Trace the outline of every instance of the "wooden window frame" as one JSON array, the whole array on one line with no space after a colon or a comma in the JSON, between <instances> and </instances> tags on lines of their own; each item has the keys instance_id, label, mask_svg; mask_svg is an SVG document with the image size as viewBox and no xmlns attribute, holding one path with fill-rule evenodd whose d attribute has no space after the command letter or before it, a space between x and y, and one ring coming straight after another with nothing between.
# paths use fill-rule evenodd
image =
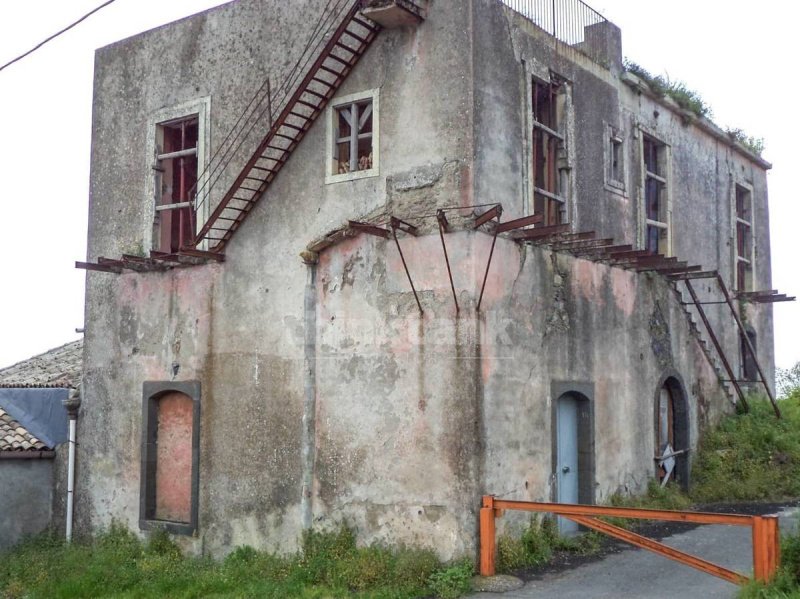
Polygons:
<instances>
[{"instance_id":1,"label":"wooden window frame","mask_svg":"<svg viewBox=\"0 0 800 599\"><path fill-rule=\"evenodd\" d=\"M641 159L640 164L642 175L641 202L642 222L640 242L642 248L653 251L649 244L649 234L654 230L658 232L658 246L655 253L671 256L673 240L671 223L672 217L670 176L671 168L671 148L667 143L643 131L641 137ZM648 190L651 186L657 189L659 194L658 203L659 219L650 218L648 211ZM655 170L648 168L648 145L652 145L656 152L655 157Z\"/></svg>"},{"instance_id":2,"label":"wooden window frame","mask_svg":"<svg viewBox=\"0 0 800 599\"><path fill-rule=\"evenodd\" d=\"M753 189L750 185L738 182L734 184L732 204L733 220L733 256L734 260L733 277L733 288L738 291L751 291L754 287L755 239L753 223L754 202L753 195ZM740 193L745 194L746 206L740 211L739 201ZM747 236L744 241L739 237L746 230ZM740 250L742 246L746 246L744 256Z\"/></svg>"},{"instance_id":3,"label":"wooden window frame","mask_svg":"<svg viewBox=\"0 0 800 599\"><path fill-rule=\"evenodd\" d=\"M379 92L377 88L357 93L339 97L332 100L327 110L327 132L326 171L325 182L328 184L379 176L380 172L379 163L380 130L379 132L380 112ZM372 131L368 134L360 134L355 130L351 130L351 135L345 138L338 136L338 119L339 113L342 109L355 106L369 100L371 104L372 124ZM372 146L372 167L364 170L352 170L355 162L357 165L357 151L354 156L353 147L362 136L371 138ZM338 166L337 153L337 145L341 140L350 141L351 145L351 155L350 172L340 174L334 167L335 162Z\"/></svg>"}]
</instances>

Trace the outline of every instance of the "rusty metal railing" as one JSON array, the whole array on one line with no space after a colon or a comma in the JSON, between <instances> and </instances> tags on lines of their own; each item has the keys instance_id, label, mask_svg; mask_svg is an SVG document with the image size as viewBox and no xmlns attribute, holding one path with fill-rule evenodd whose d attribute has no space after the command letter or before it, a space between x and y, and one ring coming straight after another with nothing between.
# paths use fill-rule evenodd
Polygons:
<instances>
[{"instance_id":1,"label":"rusty metal railing","mask_svg":"<svg viewBox=\"0 0 800 599\"><path fill-rule=\"evenodd\" d=\"M750 581L747 576L598 519L597 517L612 517L751 527L752 532L753 576L755 580L766 582L774 577L780 562L779 529L777 516L756 516L597 506L501 500L491 496L484 496L480 516L480 572L483 577L495 575L495 560L496 546L495 519L507 510L550 513L567 518L581 525L684 564L736 584L744 584Z\"/></svg>"},{"instance_id":2,"label":"rusty metal railing","mask_svg":"<svg viewBox=\"0 0 800 599\"><path fill-rule=\"evenodd\" d=\"M498 0L520 14L560 41L581 51L593 58L598 58L586 44L587 28L608 22L606 18L598 12L580 0Z\"/></svg>"}]
</instances>

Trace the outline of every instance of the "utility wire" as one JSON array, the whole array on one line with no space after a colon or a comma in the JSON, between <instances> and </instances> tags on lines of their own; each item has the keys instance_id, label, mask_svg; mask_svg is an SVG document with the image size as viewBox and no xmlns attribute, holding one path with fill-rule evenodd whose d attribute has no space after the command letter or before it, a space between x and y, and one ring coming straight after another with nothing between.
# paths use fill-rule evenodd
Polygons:
<instances>
[{"instance_id":1,"label":"utility wire","mask_svg":"<svg viewBox=\"0 0 800 599\"><path fill-rule=\"evenodd\" d=\"M0 67L0 71L4 70L4 69L34 52L50 41L76 26L93 14L117 0L108 0L63 29L52 35L41 42L31 49Z\"/></svg>"}]
</instances>

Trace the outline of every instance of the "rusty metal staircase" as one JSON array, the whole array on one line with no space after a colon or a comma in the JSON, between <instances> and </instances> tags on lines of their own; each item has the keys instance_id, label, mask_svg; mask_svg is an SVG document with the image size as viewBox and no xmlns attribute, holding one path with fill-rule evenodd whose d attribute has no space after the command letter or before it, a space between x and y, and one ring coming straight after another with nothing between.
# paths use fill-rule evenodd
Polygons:
<instances>
[{"instance_id":1,"label":"rusty metal staircase","mask_svg":"<svg viewBox=\"0 0 800 599\"><path fill-rule=\"evenodd\" d=\"M300 142L380 31L382 27L360 14L361 0L351 2L347 12L275 119L271 121L269 129L216 207L199 230L191 245L191 249L202 249L215 253L221 253L232 236L244 221Z\"/></svg>"},{"instance_id":2,"label":"rusty metal staircase","mask_svg":"<svg viewBox=\"0 0 800 599\"><path fill-rule=\"evenodd\" d=\"M761 383L777 418L781 418L781 413L758 360L755 348L748 336L740 316L734 304L733 297L719 272L715 270L669 274L667 276L673 283L673 287L689 319L692 329L698 336L706 354L714 366L722 383L733 387L740 404L745 411L750 410L741 384L757 382ZM739 337L743 342L743 348L749 355L758 373L758 381L744 380L737 376L716 333L704 307L710 304L727 305L735 323ZM767 292L751 292L737 293L735 298L758 303L770 303L796 300L771 290ZM710 289L716 288L723 299L701 300L692 282L697 280L712 280ZM686 309L691 305L704 325L724 371L720 372L718 367L714 362L707 344L701 336L692 312ZM681 281L689 294L690 300L686 302L677 284Z\"/></svg>"}]
</instances>

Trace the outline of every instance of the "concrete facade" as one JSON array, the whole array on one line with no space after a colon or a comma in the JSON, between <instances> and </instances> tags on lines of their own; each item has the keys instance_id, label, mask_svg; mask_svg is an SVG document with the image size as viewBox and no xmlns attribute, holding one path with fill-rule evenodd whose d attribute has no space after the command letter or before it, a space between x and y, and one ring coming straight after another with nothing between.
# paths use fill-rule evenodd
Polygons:
<instances>
[{"instance_id":1,"label":"concrete facade","mask_svg":"<svg viewBox=\"0 0 800 599\"><path fill-rule=\"evenodd\" d=\"M51 525L52 520L54 487L53 480L53 461L52 456L48 459L0 459L0 504L4 515L0 520L0 551L10 548L24 538L39 533Z\"/></svg>"},{"instance_id":2,"label":"concrete facade","mask_svg":"<svg viewBox=\"0 0 800 599\"><path fill-rule=\"evenodd\" d=\"M584 447L592 454L582 493L598 503L617 491L638 493L654 475L656 395L666 379L681 389L688 450L696 447L702 429L733 405L673 289L663 276L626 270L498 237L480 311L475 311L493 237L468 227L467 209L446 241L460 310L455 310L435 219L427 218L439 207L503 203L503 221L530 213L529 131L530 80L556 73L565 81L563 173L572 231L589 230L641 248L643 191L641 141L645 133L669 145L672 254L733 277L732 186L739 181L753 191L756 256L754 289L770 288L766 164L730 142L711 124L694 121L667 100L644 93L621 70L618 30L609 24L602 64L562 44L495 0L430 2L421 25L382 31L335 97L376 90L380 101L379 163L376 176L326 184L327 113L317 120L227 248L225 262L163 272L88 275L82 411L79 430L76 513L78 530L96 530L116 519L138 530L143 432L143 385L149 381L200 383L198 526L179 540L191 552L221 555L242 544L284 551L296 548L302 526L351 523L363 540L432 546L445 558L474 553L479 497L485 493L535 501L555 498L554 407L560 393L579 392L592 404ZM281 82L302 51L323 3L241 0L98 50L96 60L88 256L91 260L151 250L153 207L148 133L165 110L199 101L208 107L211 153L266 76ZM419 311L394 242L365 235L347 237L304 263L296 257L311 243L352 219L375 222L389 215L415 222L421 235L399 239L424 312ZM771 309L748 307L747 319L758 332L760 363L773 373ZM604 156L608 126L620 132L624 154L623 188L608 186ZM727 325L721 338L731 355L738 356L738 335ZM226 171L211 195L212 206L236 173ZM725 313L711 309L713 320L722 326Z\"/></svg>"}]
</instances>

